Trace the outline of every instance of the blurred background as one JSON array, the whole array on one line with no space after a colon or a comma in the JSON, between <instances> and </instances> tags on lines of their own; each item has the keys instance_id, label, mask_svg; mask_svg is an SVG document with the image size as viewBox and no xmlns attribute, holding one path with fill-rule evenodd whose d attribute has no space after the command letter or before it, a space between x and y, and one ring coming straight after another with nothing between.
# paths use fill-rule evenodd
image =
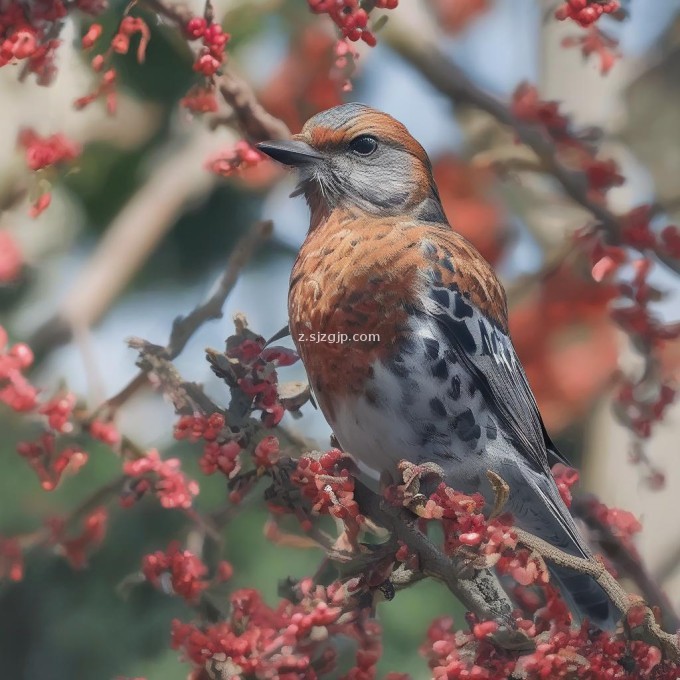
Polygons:
<instances>
[{"instance_id":1,"label":"blurred background","mask_svg":"<svg viewBox=\"0 0 680 680\"><path fill-rule=\"evenodd\" d=\"M561 42L582 30L573 23L553 20L554 3L535 0L427 0L401 4L378 35L377 47L362 45L349 92L332 75L336 30L327 17L313 15L302 0L215 0L215 11L230 36L228 65L248 80L266 107L296 132L311 114L344 101L360 101L389 112L404 123L431 155L447 215L454 227L470 238L499 271L510 292L513 334L548 427L564 453L582 470L582 486L609 504L632 511L643 523L638 545L652 575L680 607L680 529L673 502L680 492L680 408L672 407L644 450L666 483L650 484L646 472L629 461L631 433L615 421L611 392L619 370L635 372L640 360L608 317L611 290L592 281L587 264L564 256L571 233L593 220L541 172L526 171L512 133L472 106L455 106L395 47L398 35L438 46L482 89L508 102L523 80L536 84L542 100L557 100L579 129L601 129L603 156L615 158L628 182L608 193L610 208L623 213L642 203L660 204L659 224L680 222L680 0L631 0L628 19L604 18L598 26L617 39L622 55L604 77L597 54L585 60L579 49L565 49ZM287 278L309 221L303 199L288 199L296 180L268 163L225 178L207 170L206 163L241 137L227 125L212 126L178 104L195 79L185 41L172 27L143 12L152 32L144 65L131 54L113 58L119 77L118 114L110 117L99 102L77 112L71 103L92 89L92 73L79 45L89 22L64 24L56 80L49 88L19 81L17 67L0 68L0 205L0 226L18 246L24 264L19 280L0 288L0 322L14 339L29 342L38 357L31 380L49 393L64 383L94 408L135 376L135 355L124 342L130 335L165 344L174 318L199 303L219 275L236 240L258 219L274 220L274 238L248 266L228 300L223 320L202 326L175 363L186 378L202 382L218 404L228 397L204 360L204 347L222 348L235 312L244 311L253 330L268 338L286 323ZM183 534L183 516L146 501L128 510L113 510L109 534L85 571L74 571L62 558L41 552L27 555L25 580L0 583L0 676L9 680L100 680L123 676L181 680L189 670L168 647L170 619L190 616L181 603L147 587L119 587L139 566L142 555ZM15 450L16 442L27 437L24 422L0 408L0 535L12 536L38 528L46 516L67 512L93 488L118 474L120 462L105 448L92 450L88 466L48 495ZM264 509L252 507L229 528L226 557L236 566L232 587L258 587L274 604L278 579L313 573L321 554L269 545L263 535ZM381 608L386 652L380 666L426 678L428 670L415 652L431 619L442 612L462 616L453 598L433 583L421 583ZM139 444L181 457L188 472L202 483L198 507L213 508L225 498L223 480L201 476L193 447L172 440L173 409L150 391L142 391L119 413L119 428ZM28 125L44 136L59 132L83 145L83 154L53 181L51 206L35 220L29 217L27 200L11 201L18 187L39 192L17 145L18 132ZM680 278L657 266L650 279L668 294L653 307L663 320L680 319ZM291 427L326 448L331 431L310 405ZM674 374L680 359L677 342L662 348L664 368ZM99 20L108 31L119 19L125 3L114 1ZM304 379L301 366L285 369L285 380ZM203 13L203 3L186 3L196 14Z\"/></svg>"}]
</instances>

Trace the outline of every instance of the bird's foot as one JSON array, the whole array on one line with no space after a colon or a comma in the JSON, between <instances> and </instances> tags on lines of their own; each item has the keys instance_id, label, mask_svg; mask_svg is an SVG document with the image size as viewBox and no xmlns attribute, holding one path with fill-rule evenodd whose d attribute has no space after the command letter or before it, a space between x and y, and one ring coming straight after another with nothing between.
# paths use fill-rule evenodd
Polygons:
<instances>
[{"instance_id":1,"label":"bird's foot","mask_svg":"<svg viewBox=\"0 0 680 680\"><path fill-rule=\"evenodd\" d=\"M429 486L433 478L439 483L444 480L445 475L443 469L437 464L430 462L416 464L403 460L399 463L398 468L402 476L403 483L398 486L403 505L420 517L428 517L425 508L429 498L421 492L421 485L426 481Z\"/></svg>"}]
</instances>

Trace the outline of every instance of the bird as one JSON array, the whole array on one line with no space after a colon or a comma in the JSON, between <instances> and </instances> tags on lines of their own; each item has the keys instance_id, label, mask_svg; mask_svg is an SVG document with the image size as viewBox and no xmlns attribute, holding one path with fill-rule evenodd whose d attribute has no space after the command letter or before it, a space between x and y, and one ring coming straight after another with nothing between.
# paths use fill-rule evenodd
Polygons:
<instances>
[{"instance_id":1,"label":"bird","mask_svg":"<svg viewBox=\"0 0 680 680\"><path fill-rule=\"evenodd\" d=\"M551 441L509 333L505 290L491 267L469 241L455 231L446 218L427 152L401 123L388 114L359 103L347 103L315 114L293 138L258 143L259 150L281 164L297 169L299 181L292 196L303 195L310 209L310 225L291 272L288 301L289 329L308 376L313 395L342 449L353 457L365 478L375 481L395 470L402 459L418 465L434 464L445 474L445 482L462 493L480 492L491 505L496 494L486 474L490 469L510 486L506 510L512 513L516 525L575 557L592 558L592 552L563 501L551 473L552 463L567 462ZM577 622L585 618L600 629L613 630L617 619L614 605L592 577L550 564L550 570Z\"/></svg>"}]
</instances>

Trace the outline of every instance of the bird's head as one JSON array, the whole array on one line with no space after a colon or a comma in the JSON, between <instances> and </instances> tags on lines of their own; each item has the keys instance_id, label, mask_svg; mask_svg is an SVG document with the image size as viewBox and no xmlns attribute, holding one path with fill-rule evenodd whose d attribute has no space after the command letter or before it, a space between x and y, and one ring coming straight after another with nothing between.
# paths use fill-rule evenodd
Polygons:
<instances>
[{"instance_id":1,"label":"bird's head","mask_svg":"<svg viewBox=\"0 0 680 680\"><path fill-rule=\"evenodd\" d=\"M361 104L352 103L338 106L322 112L309 119L301 132L289 140L265 142L257 145L260 150L278 162L297 168L300 174L300 182L294 195L304 194L314 213L327 213L337 208L356 208L371 214L381 216L403 216L430 222L446 222L432 174L431 164L425 151L402 124L387 114Z\"/></svg>"}]
</instances>

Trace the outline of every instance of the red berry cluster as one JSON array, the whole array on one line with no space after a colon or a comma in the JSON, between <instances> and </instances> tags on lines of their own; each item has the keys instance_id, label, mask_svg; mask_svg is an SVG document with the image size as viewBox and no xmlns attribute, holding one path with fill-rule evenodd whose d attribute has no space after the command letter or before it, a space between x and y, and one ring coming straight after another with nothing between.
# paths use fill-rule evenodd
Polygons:
<instances>
[{"instance_id":1,"label":"red berry cluster","mask_svg":"<svg viewBox=\"0 0 680 680\"><path fill-rule=\"evenodd\" d=\"M207 417L196 414L192 416L181 416L175 426L174 437L179 440L187 440L195 442L201 440L205 441L202 457L199 462L202 471L208 475L213 474L219 470L229 478L234 477L241 469L240 453L242 449L239 443L234 440L225 438L231 436L230 430L224 428L226 424L224 414L214 413Z\"/></svg>"},{"instance_id":2,"label":"red berry cluster","mask_svg":"<svg viewBox=\"0 0 680 680\"><path fill-rule=\"evenodd\" d=\"M651 206L645 205L633 209L618 218L620 246L607 243L597 227L587 227L576 234L577 242L590 257L593 278L597 281L611 280L624 264L631 263L634 270L632 280L617 284L618 296L610 318L631 337L633 344L647 356L650 363L659 362L652 354L664 342L680 337L680 323L662 323L651 310L649 305L663 296L660 291L648 283L648 276L653 262L648 258L631 262L629 253L631 248L645 254L654 253L673 263L680 263L680 228L671 224L658 233L652 226L653 214ZM512 106L513 114L521 120L540 125L555 144L557 151L565 162L580 168L588 182L590 200L603 202L609 189L622 183L623 179L615 162L596 158L591 144L573 135L569 129L569 121L552 102L541 102L534 87L523 85L516 91ZM659 420L675 396L675 387L659 376L655 385L650 385L647 377L635 385L624 385L615 409L619 419L641 437L649 437L653 423ZM659 478L658 472L654 470L649 480L655 483Z\"/></svg>"},{"instance_id":3,"label":"red berry cluster","mask_svg":"<svg viewBox=\"0 0 680 680\"><path fill-rule=\"evenodd\" d=\"M542 126L551 138L557 141L565 141L570 139L570 118L560 112L560 106L558 102L541 100L537 88L529 83L525 82L519 85L515 91L511 103L511 112L518 120Z\"/></svg>"},{"instance_id":4,"label":"red berry cluster","mask_svg":"<svg viewBox=\"0 0 680 680\"><path fill-rule=\"evenodd\" d=\"M78 145L61 134L57 134L46 137L41 137L31 128L24 128L19 132L18 142L25 150L25 156L26 164L30 170L36 171L65 162L72 161L80 155L81 150Z\"/></svg>"},{"instance_id":5,"label":"red berry cluster","mask_svg":"<svg viewBox=\"0 0 680 680\"><path fill-rule=\"evenodd\" d=\"M28 463L38 476L42 487L46 491L52 491L57 487L63 475L67 470L73 474L85 465L89 455L77 447L69 446L61 450L57 450L55 434L48 432L42 434L35 442L20 442L17 446L17 451Z\"/></svg>"},{"instance_id":6,"label":"red berry cluster","mask_svg":"<svg viewBox=\"0 0 680 680\"><path fill-rule=\"evenodd\" d=\"M157 588L164 589L167 577L174 593L191 603L195 603L203 591L211 584L204 578L209 571L200 558L187 550L181 550L179 542L172 542L166 551L157 551L144 557L142 563L142 571L146 579Z\"/></svg>"},{"instance_id":7,"label":"red berry cluster","mask_svg":"<svg viewBox=\"0 0 680 680\"><path fill-rule=\"evenodd\" d=\"M242 450L240 445L235 441L229 441L221 444L217 442L208 442L204 447L204 452L199 462L202 472L207 475L215 474L218 470L231 479L241 470L240 454Z\"/></svg>"},{"instance_id":8,"label":"red berry cluster","mask_svg":"<svg viewBox=\"0 0 680 680\"><path fill-rule=\"evenodd\" d=\"M666 226L658 235L652 228L653 212L651 205L646 204L636 207L621 217L621 239L623 244L628 245L640 251L652 251L662 254L670 259L680 262L680 228L673 225Z\"/></svg>"},{"instance_id":9,"label":"red berry cluster","mask_svg":"<svg viewBox=\"0 0 680 680\"><path fill-rule=\"evenodd\" d=\"M17 451L37 474L43 488L49 492L57 487L66 471L74 473L88 461L88 455L79 444L69 443L64 447L58 446L59 438L65 435L73 436L82 433L88 433L93 437L111 445L117 443L119 437L115 428L111 423L95 420L90 423L81 420L74 415L76 399L72 392L62 391L41 405L38 400L38 390L24 377L23 372L33 364L33 353L27 345L20 343L8 348L6 331L0 325L0 401L16 411L30 413L44 420L46 430L34 441L17 444Z\"/></svg>"},{"instance_id":10,"label":"red berry cluster","mask_svg":"<svg viewBox=\"0 0 680 680\"><path fill-rule=\"evenodd\" d=\"M610 14L619 10L621 6L619 0L567 0L556 10L555 15L557 19L561 20L570 19L585 27L589 26L595 22L604 14Z\"/></svg>"},{"instance_id":11,"label":"red berry cluster","mask_svg":"<svg viewBox=\"0 0 680 680\"><path fill-rule=\"evenodd\" d=\"M579 480L579 472L575 469L559 463L552 467L551 471L563 501L568 508L572 506L572 496L571 489Z\"/></svg>"},{"instance_id":12,"label":"red berry cluster","mask_svg":"<svg viewBox=\"0 0 680 680\"><path fill-rule=\"evenodd\" d=\"M546 565L542 558L526 549L522 549L509 553L507 552L501 555L495 565L499 573L508 575L521 586L540 585L547 585L549 581L549 573Z\"/></svg>"},{"instance_id":13,"label":"red berry cluster","mask_svg":"<svg viewBox=\"0 0 680 680\"><path fill-rule=\"evenodd\" d=\"M48 520L47 524L51 534L51 541L75 569L86 566L88 553L103 542L106 533L108 518L108 513L104 507L100 507L88 514L84 519L82 531L74 537L67 534L65 521L58 518L52 518Z\"/></svg>"},{"instance_id":14,"label":"red berry cluster","mask_svg":"<svg viewBox=\"0 0 680 680\"><path fill-rule=\"evenodd\" d=\"M74 394L70 392L61 392L44 404L38 410L39 413L46 416L49 427L56 432L61 433L67 433L73 431L73 424L71 420L76 402L76 398Z\"/></svg>"},{"instance_id":15,"label":"red berry cluster","mask_svg":"<svg viewBox=\"0 0 680 680\"><path fill-rule=\"evenodd\" d=\"M175 425L174 432L175 439L196 442L203 439L209 442L214 441L222 434L226 422L224 416L220 413L214 413L209 416L204 416L197 414L190 416L181 416Z\"/></svg>"},{"instance_id":16,"label":"red berry cluster","mask_svg":"<svg viewBox=\"0 0 680 680\"><path fill-rule=\"evenodd\" d=\"M31 411L36 408L38 391L24 376L23 372L32 365L34 358L33 353L27 344L19 343L8 348L8 337L4 328L0 325L0 401L15 411L20 412Z\"/></svg>"},{"instance_id":17,"label":"red berry cluster","mask_svg":"<svg viewBox=\"0 0 680 680\"><path fill-rule=\"evenodd\" d=\"M100 441L111 446L113 446L119 443L121 438L118 430L112 422L95 419L84 425L84 427L92 438Z\"/></svg>"},{"instance_id":18,"label":"red berry cluster","mask_svg":"<svg viewBox=\"0 0 680 680\"><path fill-rule=\"evenodd\" d=\"M351 615L344 614L347 603L353 596L353 590L338 583L326 587L314 584L311 579L304 579L295 586L295 601L282 600L275 609L268 607L256 590L242 588L230 596L230 614L228 620L209 626L197 626L173 620L172 647L183 651L184 655L199 669L212 665L247 677L276 678L283 680L313 680L333 671L339 655L330 640L339 635L354 641L357 647L355 665L341 676L344 680L374 680L378 661L382 652L380 629L377 623L356 612ZM405 676L391 673L390 680L402 680Z\"/></svg>"},{"instance_id":19,"label":"red berry cluster","mask_svg":"<svg viewBox=\"0 0 680 680\"><path fill-rule=\"evenodd\" d=\"M680 337L680 323L663 323L650 307L663 296L663 292L647 281L654 263L647 257L631 261L630 247L645 254L651 251L664 256L668 260L680 261L680 229L673 225L666 226L659 234L652 227L653 214L650 206L644 205L633 209L620 218L622 245L607 245L596 229L588 228L576 233L577 243L589 254L593 277L596 281L611 280L621 273L623 264L632 265L632 275L616 283L615 289L618 294L611 309L611 319L630 337L633 345L646 356L652 368L659 363L655 354L664 344ZM614 408L615 416L641 440L651 437L654 424L662 420L670 404L675 400L677 389L674 382L664 377L660 370L654 367L637 380L623 379L618 391ZM648 480L655 487L663 485L663 474L652 468ZM632 453L632 461L650 463L639 446L635 446Z\"/></svg>"},{"instance_id":20,"label":"red berry cluster","mask_svg":"<svg viewBox=\"0 0 680 680\"><path fill-rule=\"evenodd\" d=\"M604 504L595 500L589 501L589 510L598 520L602 524L608 527L611 531L621 542L625 546L626 550L632 554L637 554L637 549L634 543L634 536L641 531L642 525L634 515L628 511L616 508L610 508Z\"/></svg>"},{"instance_id":21,"label":"red berry cluster","mask_svg":"<svg viewBox=\"0 0 680 680\"><path fill-rule=\"evenodd\" d=\"M551 611L547 608L540 614L552 622L550 633L538 633L535 625L525 619L517 621L518 627L536 640L536 650L532 653L515 657L501 652L485 638L496 630L496 623L469 621L470 632L454 630L452 618L436 619L429 628L426 642L421 648L421 652L426 658L436 680L466 679L495 680L512 677L558 680L568 680L577 677L589 680L612 678L619 680L635 680L642 677L649 677L658 680L674 680L677 676L677 667L670 662L661 661L661 651L642 642L629 642L602 632L594 633L586 623L578 629L571 629L568 623L559 620L560 608Z\"/></svg>"},{"instance_id":22,"label":"red berry cluster","mask_svg":"<svg viewBox=\"0 0 680 680\"><path fill-rule=\"evenodd\" d=\"M136 56L139 63L143 63L145 59L146 48L150 39L150 31L145 21L141 18L128 15L124 17L119 26L118 31L111 41L111 49L118 54L127 54L130 47L130 39L139 33L139 42ZM83 46L86 47L87 34L83 40Z\"/></svg>"},{"instance_id":23,"label":"red berry cluster","mask_svg":"<svg viewBox=\"0 0 680 680\"><path fill-rule=\"evenodd\" d=\"M372 48L377 43L375 34L367 28L369 20L369 14L358 0L308 0L311 11L317 14L327 14L341 31L343 37L353 42L362 40ZM376 0L374 6L379 9L395 9L398 5L398 0Z\"/></svg>"},{"instance_id":24,"label":"red berry cluster","mask_svg":"<svg viewBox=\"0 0 680 680\"><path fill-rule=\"evenodd\" d=\"M631 282L622 282L618 287L621 305L617 305L612 311L612 318L618 325L632 337L636 337L641 341L652 346L680 337L680 323L663 323L649 310L649 304L659 299L662 295L661 291L650 284L647 279L653 264L650 259L638 259L631 263L635 272Z\"/></svg>"},{"instance_id":25,"label":"red berry cluster","mask_svg":"<svg viewBox=\"0 0 680 680\"><path fill-rule=\"evenodd\" d=\"M209 78L215 75L226 59L225 49L226 45L230 38L229 34L223 32L222 27L218 24L208 22L205 18L195 17L188 21L184 30L185 34L189 40L202 40L202 44L193 66L194 70Z\"/></svg>"},{"instance_id":26,"label":"red berry cluster","mask_svg":"<svg viewBox=\"0 0 680 680\"><path fill-rule=\"evenodd\" d=\"M81 40L81 42L83 49L91 49L102 35L103 29L102 25L98 23L91 24L86 33Z\"/></svg>"},{"instance_id":27,"label":"red berry cluster","mask_svg":"<svg viewBox=\"0 0 680 680\"><path fill-rule=\"evenodd\" d=\"M18 142L25 150L25 158L28 168L35 172L73 160L80 155L81 151L79 146L61 134L57 134L47 137L41 137L33 129L24 129L19 132ZM48 207L51 201L51 193L43 192L35 201L30 212L31 217L36 217Z\"/></svg>"},{"instance_id":28,"label":"red berry cluster","mask_svg":"<svg viewBox=\"0 0 680 680\"><path fill-rule=\"evenodd\" d=\"M291 481L301 488L303 496L311 503L313 514L328 514L343 521L350 536L356 536L364 519L354 498L354 479L347 468L345 455L339 449L333 449L316 457L304 456L298 460L296 469L291 476Z\"/></svg>"},{"instance_id":29,"label":"red berry cluster","mask_svg":"<svg viewBox=\"0 0 680 680\"><path fill-rule=\"evenodd\" d=\"M618 419L638 436L643 439L647 439L651 436L654 424L660 422L664 417L668 408L675 400L677 396L677 388L669 382L659 382L654 389L650 390L648 384L637 384L630 380L624 380L617 391L615 411Z\"/></svg>"},{"instance_id":30,"label":"red berry cluster","mask_svg":"<svg viewBox=\"0 0 680 680\"><path fill-rule=\"evenodd\" d=\"M516 537L512 531L510 517L506 515L488 522L482 511L486 502L481 494L467 495L454 490L441 482L435 490L417 510L418 515L423 519L441 521L445 538L444 549L449 554L454 554L460 547L471 548L485 556L496 556L506 549L513 549L516 545ZM420 475L426 470L403 460L399 466L406 483L386 489L386 495L390 503L409 506L414 497L411 485L408 481Z\"/></svg>"},{"instance_id":31,"label":"red berry cluster","mask_svg":"<svg viewBox=\"0 0 680 680\"><path fill-rule=\"evenodd\" d=\"M650 259L639 259L631 262L634 271L632 280L619 283L617 287L619 297L617 305L612 311L612 318L622 329L645 345L653 347L680 336L680 323L664 323L658 320L649 308L649 304L659 299L663 294L653 286L647 280L653 264ZM628 252L621 246L610 246L604 243L594 230L585 230L577 234L577 239L584 248L590 251L593 278L600 281L614 276L623 264L630 262ZM640 209L635 209L622 219L623 228L621 234L624 243L640 250L659 249L659 240L670 235L674 239L679 229L674 226L666 227L661 237L657 237L650 229L649 218L640 220L641 213Z\"/></svg>"},{"instance_id":32,"label":"red berry cluster","mask_svg":"<svg viewBox=\"0 0 680 680\"><path fill-rule=\"evenodd\" d=\"M35 0L28 11L23 4L17 0L10 0L0 5L0 67L20 61L24 61L28 70L36 74L39 84L46 85L51 83L56 73L54 62L54 53L61 41L48 37L55 25L67 15L67 9L62 1Z\"/></svg>"},{"instance_id":33,"label":"red berry cluster","mask_svg":"<svg viewBox=\"0 0 680 680\"><path fill-rule=\"evenodd\" d=\"M0 4L0 67L10 64L23 63L26 70L35 74L40 85L50 85L56 74L55 53L61 42L57 37L62 23L68 13L75 9L94 15L99 14L107 8L107 0L78 0L74 3L61 0L32 0L28 3L17 0L6 0Z\"/></svg>"},{"instance_id":34,"label":"red berry cluster","mask_svg":"<svg viewBox=\"0 0 680 680\"><path fill-rule=\"evenodd\" d=\"M74 105L75 109L82 109L101 97L105 99L108 113L112 115L116 112L117 102L115 86L116 82L116 71L112 68L105 69L111 52L116 51L113 42L110 48L105 54L98 54L91 59L91 66L95 73L104 73L94 91L75 100ZM100 24L94 23L89 28L82 40L82 46L84 50L92 49L101 36L103 29ZM148 28L144 24L146 31L142 32L139 49L142 50L140 62L142 61L149 37ZM116 35L121 37L118 41L120 49L129 44L129 35L120 32ZM138 33L140 27L132 17L126 17L123 21L122 26L126 19L133 19L133 23L129 25L128 32L134 27Z\"/></svg>"},{"instance_id":35,"label":"red berry cluster","mask_svg":"<svg viewBox=\"0 0 680 680\"><path fill-rule=\"evenodd\" d=\"M218 111L218 105L214 88L196 87L191 89L181 100L181 106L194 113L213 113Z\"/></svg>"},{"instance_id":36,"label":"red berry cluster","mask_svg":"<svg viewBox=\"0 0 680 680\"><path fill-rule=\"evenodd\" d=\"M580 138L572 131L569 117L561 113L557 102L541 100L535 86L523 82L515 91L510 107L513 115L520 121L540 126L544 132L554 143L561 160L567 165L583 172L587 181L590 199L601 203L610 189L624 183L625 179L620 173L617 163L612 159L597 159L596 154L597 150L589 140Z\"/></svg>"},{"instance_id":37,"label":"red berry cluster","mask_svg":"<svg viewBox=\"0 0 680 680\"><path fill-rule=\"evenodd\" d=\"M253 457L254 462L258 469L263 469L271 468L278 460L280 456L279 441L275 436L270 435L263 438L256 446L254 450Z\"/></svg>"},{"instance_id":38,"label":"red berry cluster","mask_svg":"<svg viewBox=\"0 0 680 680\"><path fill-rule=\"evenodd\" d=\"M117 30L105 52L94 56L91 61L93 72L102 74L97 86L92 92L77 99L74 103L75 109L82 109L98 99L104 97L108 113L112 115L116 112L117 106L116 84L117 74L115 68L109 67L113 53L124 55L129 52L132 38L139 34L139 40L136 52L136 58L139 64L144 63L147 47L151 37L150 29L144 19L126 14L119 24ZM93 23L88 29L81 42L83 49L87 50L93 48L101 36L104 28L98 23Z\"/></svg>"},{"instance_id":39,"label":"red berry cluster","mask_svg":"<svg viewBox=\"0 0 680 680\"><path fill-rule=\"evenodd\" d=\"M568 36L562 40L562 46L567 48L576 47L580 48L583 55L586 58L594 54L600 59L600 71L602 75L606 75L613 67L622 55L618 47L619 44L617 40L609 36L595 26L591 26L586 32L581 35L575 36Z\"/></svg>"},{"instance_id":40,"label":"red berry cluster","mask_svg":"<svg viewBox=\"0 0 680 680\"><path fill-rule=\"evenodd\" d=\"M75 100L74 105L75 109L82 109L101 97L105 98L107 111L110 115L114 115L117 109L117 100L115 87L117 76L115 69L109 68L104 72L105 60L102 55L97 55L92 59L91 64L94 71L99 72L104 71L100 81L94 91Z\"/></svg>"},{"instance_id":41,"label":"red berry cluster","mask_svg":"<svg viewBox=\"0 0 680 680\"><path fill-rule=\"evenodd\" d=\"M193 498L199 493L199 486L196 481L188 479L182 471L180 460L175 458L165 460L161 458L157 450L152 449L143 457L127 461L123 464L123 472L129 477L128 484L121 498L121 503L125 506L133 505L148 490L153 488L163 508L179 508L186 509L192 506Z\"/></svg>"},{"instance_id":42,"label":"red berry cluster","mask_svg":"<svg viewBox=\"0 0 680 680\"><path fill-rule=\"evenodd\" d=\"M256 165L267 157L245 140L240 140L233 146L220 152L206 162L206 168L210 171L218 175L226 177L236 172Z\"/></svg>"},{"instance_id":43,"label":"red berry cluster","mask_svg":"<svg viewBox=\"0 0 680 680\"><path fill-rule=\"evenodd\" d=\"M226 353L229 358L236 361L231 365L237 377L237 385L239 389L253 399L251 409L262 411L262 421L266 427L274 427L282 420L285 409L279 400L277 367L289 366L299 360L298 355L293 351L284 347L264 347L265 341L260 337L255 338L247 337L242 339L237 336L232 336Z\"/></svg>"}]
</instances>

